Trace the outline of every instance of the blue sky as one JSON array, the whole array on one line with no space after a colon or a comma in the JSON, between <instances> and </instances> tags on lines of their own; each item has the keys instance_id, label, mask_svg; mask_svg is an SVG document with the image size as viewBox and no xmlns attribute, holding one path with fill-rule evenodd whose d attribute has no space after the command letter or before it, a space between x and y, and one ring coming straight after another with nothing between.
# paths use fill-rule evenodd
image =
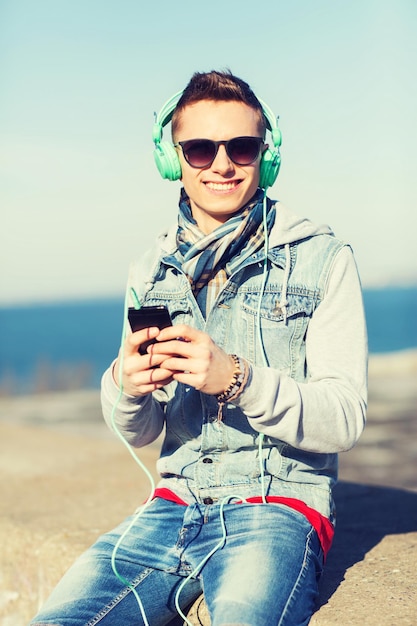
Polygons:
<instances>
[{"instance_id":1,"label":"blue sky","mask_svg":"<svg viewBox=\"0 0 417 626\"><path fill-rule=\"evenodd\" d=\"M339 237L352 243L364 285L417 281L415 237L417 112L417 6L414 0L265 0L257 5L233 0L205 3L160 1L151 9L139 0L0 0L0 254L1 274L0 304L119 295L123 293L129 261L151 244L159 229L175 219L180 184L162 181L153 163L151 134L154 114L172 94L183 88L194 71L228 68L249 82L257 94L279 115L283 137L281 174L269 194L315 221L329 223Z\"/></svg>"}]
</instances>

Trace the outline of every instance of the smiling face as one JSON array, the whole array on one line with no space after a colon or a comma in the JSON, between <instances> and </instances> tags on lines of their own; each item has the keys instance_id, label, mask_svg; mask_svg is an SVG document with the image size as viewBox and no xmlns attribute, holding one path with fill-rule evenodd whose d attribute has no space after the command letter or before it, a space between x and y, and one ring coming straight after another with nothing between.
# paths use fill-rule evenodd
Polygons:
<instances>
[{"instance_id":1,"label":"smiling face","mask_svg":"<svg viewBox=\"0 0 417 626\"><path fill-rule=\"evenodd\" d=\"M212 164L204 168L194 168L187 163L180 147L178 152L182 170L182 182L185 190L190 199L192 214L200 229L206 234L211 232L243 207L252 197L256 191L259 181L259 170L262 151L254 162L246 166L235 165L228 156L224 145L220 145L216 156ZM174 142L205 138L217 141L227 140L235 137L248 136L260 137L263 133L257 112L246 104L236 101L220 101L203 100L185 107L180 116Z\"/></svg>"}]
</instances>

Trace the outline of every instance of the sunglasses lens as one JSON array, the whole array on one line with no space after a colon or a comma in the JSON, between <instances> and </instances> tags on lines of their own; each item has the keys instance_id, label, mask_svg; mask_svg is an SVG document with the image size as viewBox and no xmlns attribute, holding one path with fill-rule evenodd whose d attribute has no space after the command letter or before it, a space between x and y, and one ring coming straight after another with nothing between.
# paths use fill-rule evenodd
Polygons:
<instances>
[{"instance_id":1,"label":"sunglasses lens","mask_svg":"<svg viewBox=\"0 0 417 626\"><path fill-rule=\"evenodd\" d=\"M237 137L227 141L221 141L217 142L207 139L196 139L183 142L180 142L185 159L192 167L199 168L203 168L211 165L215 158L220 144L224 144L229 157L235 164L244 166L253 163L259 155L260 147L263 141L260 137Z\"/></svg>"},{"instance_id":2,"label":"sunglasses lens","mask_svg":"<svg viewBox=\"0 0 417 626\"><path fill-rule=\"evenodd\" d=\"M228 142L227 151L230 158L233 162L239 165L248 165L254 162L258 156L260 147L262 140L255 137L240 137L232 139Z\"/></svg>"},{"instance_id":3,"label":"sunglasses lens","mask_svg":"<svg viewBox=\"0 0 417 626\"><path fill-rule=\"evenodd\" d=\"M190 140L182 144L183 153L185 158L190 165L197 168L202 168L210 164L214 160L216 153L216 144L210 140Z\"/></svg>"}]
</instances>

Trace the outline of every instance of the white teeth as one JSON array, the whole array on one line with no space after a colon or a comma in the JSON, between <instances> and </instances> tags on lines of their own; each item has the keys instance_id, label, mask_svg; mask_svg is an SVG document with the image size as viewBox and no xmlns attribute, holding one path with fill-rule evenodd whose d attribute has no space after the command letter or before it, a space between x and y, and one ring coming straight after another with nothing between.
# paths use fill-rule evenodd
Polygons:
<instances>
[{"instance_id":1,"label":"white teeth","mask_svg":"<svg viewBox=\"0 0 417 626\"><path fill-rule=\"evenodd\" d=\"M209 182L205 184L210 188L210 189L223 191L226 190L232 190L236 185L237 184L231 182L227 183L221 183Z\"/></svg>"}]
</instances>

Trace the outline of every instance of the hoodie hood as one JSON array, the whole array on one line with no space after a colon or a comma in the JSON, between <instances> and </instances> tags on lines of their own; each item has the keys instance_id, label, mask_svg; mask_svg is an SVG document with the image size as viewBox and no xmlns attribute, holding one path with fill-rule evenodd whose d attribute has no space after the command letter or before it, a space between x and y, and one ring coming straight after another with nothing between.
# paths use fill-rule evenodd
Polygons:
<instances>
[{"instance_id":1,"label":"hoodie hood","mask_svg":"<svg viewBox=\"0 0 417 626\"><path fill-rule=\"evenodd\" d=\"M285 205L280 202L276 202L276 215L275 222L269 237L269 246L270 248L293 243L313 236L325 234L335 236L332 230L327 224L316 224L306 218L299 216L293 212Z\"/></svg>"}]
</instances>

